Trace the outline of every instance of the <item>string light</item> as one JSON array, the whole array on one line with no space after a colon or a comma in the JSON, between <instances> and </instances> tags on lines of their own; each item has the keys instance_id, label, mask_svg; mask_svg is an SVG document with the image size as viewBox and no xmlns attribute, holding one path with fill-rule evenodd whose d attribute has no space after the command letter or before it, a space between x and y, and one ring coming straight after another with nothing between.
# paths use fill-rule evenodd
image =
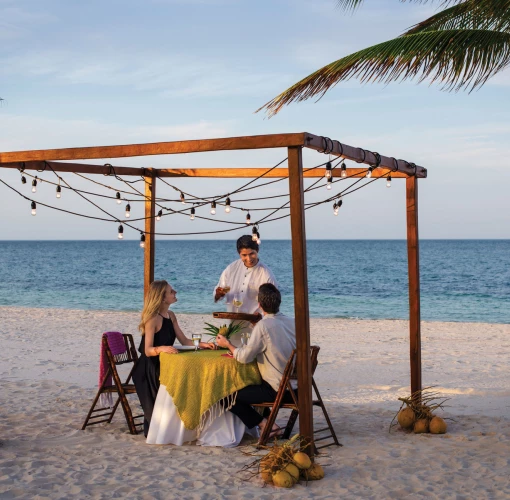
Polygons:
<instances>
[{"instance_id":1,"label":"string light","mask_svg":"<svg viewBox=\"0 0 510 500\"><path fill-rule=\"evenodd\" d=\"M366 176L366 178L370 178L372 177L372 173L373 167L370 166L367 171Z\"/></svg>"},{"instance_id":2,"label":"string light","mask_svg":"<svg viewBox=\"0 0 510 500\"><path fill-rule=\"evenodd\" d=\"M61 198L61 188L60 183L58 186L57 184L56 191L56 197L57 199Z\"/></svg>"},{"instance_id":3,"label":"string light","mask_svg":"<svg viewBox=\"0 0 510 500\"><path fill-rule=\"evenodd\" d=\"M251 218L249 211L246 216L246 224L250 224Z\"/></svg>"},{"instance_id":4,"label":"string light","mask_svg":"<svg viewBox=\"0 0 510 500\"><path fill-rule=\"evenodd\" d=\"M36 193L37 189L37 177L33 179L32 184L32 193Z\"/></svg>"},{"instance_id":5,"label":"string light","mask_svg":"<svg viewBox=\"0 0 510 500\"><path fill-rule=\"evenodd\" d=\"M125 211L125 217L128 218L130 217L130 210L131 208L129 202L126 206Z\"/></svg>"},{"instance_id":6,"label":"string light","mask_svg":"<svg viewBox=\"0 0 510 500\"><path fill-rule=\"evenodd\" d=\"M390 188L391 186L391 175L392 174L388 175L386 185L386 187Z\"/></svg>"},{"instance_id":7,"label":"string light","mask_svg":"<svg viewBox=\"0 0 510 500\"><path fill-rule=\"evenodd\" d=\"M346 166L347 165L343 162L341 166L341 177L343 178L347 177Z\"/></svg>"},{"instance_id":8,"label":"string light","mask_svg":"<svg viewBox=\"0 0 510 500\"><path fill-rule=\"evenodd\" d=\"M332 176L332 165L330 161L328 161L326 165L325 177L329 180Z\"/></svg>"},{"instance_id":9,"label":"string light","mask_svg":"<svg viewBox=\"0 0 510 500\"><path fill-rule=\"evenodd\" d=\"M156 217L156 221L160 221L162 216L162 212L161 208L158 212L157 216Z\"/></svg>"},{"instance_id":10,"label":"string light","mask_svg":"<svg viewBox=\"0 0 510 500\"><path fill-rule=\"evenodd\" d=\"M26 178L23 174L21 177L21 180L22 184L26 184L27 180L26 182Z\"/></svg>"},{"instance_id":11,"label":"string light","mask_svg":"<svg viewBox=\"0 0 510 500\"><path fill-rule=\"evenodd\" d=\"M140 246L141 248L145 248L145 236L142 232L140 240Z\"/></svg>"},{"instance_id":12,"label":"string light","mask_svg":"<svg viewBox=\"0 0 510 500\"><path fill-rule=\"evenodd\" d=\"M231 209L230 204L231 206L231 201L229 197L227 197L225 203L225 211L226 213L230 213Z\"/></svg>"},{"instance_id":13,"label":"string light","mask_svg":"<svg viewBox=\"0 0 510 500\"><path fill-rule=\"evenodd\" d=\"M255 225L252 230L252 241L257 241L258 238L257 233L258 235L257 231L257 227Z\"/></svg>"},{"instance_id":14,"label":"string light","mask_svg":"<svg viewBox=\"0 0 510 500\"><path fill-rule=\"evenodd\" d=\"M36 214L36 205L35 201L32 201L31 206L31 215L35 216Z\"/></svg>"},{"instance_id":15,"label":"string light","mask_svg":"<svg viewBox=\"0 0 510 500\"><path fill-rule=\"evenodd\" d=\"M256 236L257 234L257 239L256 241L259 246L261 242L260 235L257 231Z\"/></svg>"},{"instance_id":16,"label":"string light","mask_svg":"<svg viewBox=\"0 0 510 500\"><path fill-rule=\"evenodd\" d=\"M338 206L336 202L333 205L333 211L335 216L338 216Z\"/></svg>"},{"instance_id":17,"label":"string light","mask_svg":"<svg viewBox=\"0 0 510 500\"><path fill-rule=\"evenodd\" d=\"M210 211L211 215L215 215L216 213L216 203L217 202L213 201L212 200L211 207Z\"/></svg>"},{"instance_id":18,"label":"string light","mask_svg":"<svg viewBox=\"0 0 510 500\"><path fill-rule=\"evenodd\" d=\"M124 231L123 226L121 225L119 225L118 230L118 239L123 239L124 237L123 233Z\"/></svg>"},{"instance_id":19,"label":"string light","mask_svg":"<svg viewBox=\"0 0 510 500\"><path fill-rule=\"evenodd\" d=\"M195 218L195 209L193 206L191 209L190 220L194 220Z\"/></svg>"},{"instance_id":20,"label":"string light","mask_svg":"<svg viewBox=\"0 0 510 500\"><path fill-rule=\"evenodd\" d=\"M121 196L120 192L116 192L116 196L117 204L121 204L122 203Z\"/></svg>"},{"instance_id":21,"label":"string light","mask_svg":"<svg viewBox=\"0 0 510 500\"><path fill-rule=\"evenodd\" d=\"M184 192L180 192L180 199L182 203L182 204L186 204L185 197L183 193Z\"/></svg>"},{"instance_id":22,"label":"string light","mask_svg":"<svg viewBox=\"0 0 510 500\"><path fill-rule=\"evenodd\" d=\"M332 179L330 176L327 180L327 186L326 184L327 190L331 190L332 188Z\"/></svg>"}]
</instances>

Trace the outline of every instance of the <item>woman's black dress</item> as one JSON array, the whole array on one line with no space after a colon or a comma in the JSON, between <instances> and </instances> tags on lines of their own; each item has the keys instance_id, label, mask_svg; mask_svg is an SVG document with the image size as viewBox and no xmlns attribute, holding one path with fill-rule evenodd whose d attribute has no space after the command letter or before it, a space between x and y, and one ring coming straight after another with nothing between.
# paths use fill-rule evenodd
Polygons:
<instances>
[{"instance_id":1,"label":"woman's black dress","mask_svg":"<svg viewBox=\"0 0 510 500\"><path fill-rule=\"evenodd\" d=\"M138 350L141 354L133 373L133 381L142 407L144 412L144 435L147 436L154 406L157 394L160 384L159 378L160 374L160 361L159 356L145 356L145 337L143 336ZM162 316L163 320L161 329L155 333L153 347L164 346L171 346L175 343L176 336L172 321Z\"/></svg>"}]
</instances>

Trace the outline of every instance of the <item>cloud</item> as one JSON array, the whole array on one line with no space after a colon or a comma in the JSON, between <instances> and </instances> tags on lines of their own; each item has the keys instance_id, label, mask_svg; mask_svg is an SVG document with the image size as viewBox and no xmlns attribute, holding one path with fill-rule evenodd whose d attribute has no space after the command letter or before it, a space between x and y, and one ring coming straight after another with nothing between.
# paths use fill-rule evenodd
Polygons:
<instances>
[{"instance_id":1,"label":"cloud","mask_svg":"<svg viewBox=\"0 0 510 500\"><path fill-rule=\"evenodd\" d=\"M31 34L32 29L36 26L40 27L41 24L45 24L54 22L58 19L54 16L45 12L38 12L25 10L18 7L8 7L0 7L0 39L6 40L20 38Z\"/></svg>"},{"instance_id":2,"label":"cloud","mask_svg":"<svg viewBox=\"0 0 510 500\"><path fill-rule=\"evenodd\" d=\"M221 61L204 61L195 56L151 54L140 53L127 56L89 53L78 56L73 52L62 50L49 50L38 52L32 52L3 59L0 63L0 74L11 76L21 75L47 79L58 84L93 85L115 87L128 87L140 91L156 91L160 96L171 97L203 97L260 95L270 92L289 83L290 79L284 75L265 71L258 71L250 67L234 67Z\"/></svg>"}]
</instances>

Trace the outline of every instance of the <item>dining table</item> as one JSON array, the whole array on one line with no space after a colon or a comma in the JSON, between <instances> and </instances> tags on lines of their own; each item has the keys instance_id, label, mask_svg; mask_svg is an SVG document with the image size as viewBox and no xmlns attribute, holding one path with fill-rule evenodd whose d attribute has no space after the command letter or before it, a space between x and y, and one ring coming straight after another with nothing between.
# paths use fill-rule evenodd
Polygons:
<instances>
[{"instance_id":1,"label":"dining table","mask_svg":"<svg viewBox=\"0 0 510 500\"><path fill-rule=\"evenodd\" d=\"M257 385L261 383L261 377L256 362L245 364L237 362L226 350L197 350L181 348L178 354L160 353L160 383L147 438L147 444L169 444L180 445L195 441L198 445L232 447L239 445L246 431L254 437L258 437L258 429L248 430L238 417L227 410L235 401L237 391L249 385Z\"/></svg>"}]
</instances>

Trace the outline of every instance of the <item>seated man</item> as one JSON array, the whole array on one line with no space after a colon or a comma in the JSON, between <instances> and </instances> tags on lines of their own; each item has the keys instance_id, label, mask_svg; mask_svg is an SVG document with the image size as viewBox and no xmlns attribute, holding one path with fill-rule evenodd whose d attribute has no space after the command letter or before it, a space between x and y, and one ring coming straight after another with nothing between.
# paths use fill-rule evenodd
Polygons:
<instances>
[{"instance_id":1,"label":"seated man","mask_svg":"<svg viewBox=\"0 0 510 500\"><path fill-rule=\"evenodd\" d=\"M295 324L294 318L290 318L279 312L281 301L281 294L273 284L267 283L260 286L258 294L259 306L263 313L263 318L253 329L248 345L236 348L222 335L217 335L217 345L228 348L238 362L243 363L249 363L256 359L262 378L262 385L248 386L238 391L235 405L229 410L241 419L244 424L250 429L258 425L262 431L267 422L250 404L257 403L270 402L275 400L286 364L292 352L296 347ZM273 430L279 430L276 425Z\"/></svg>"}]
</instances>

